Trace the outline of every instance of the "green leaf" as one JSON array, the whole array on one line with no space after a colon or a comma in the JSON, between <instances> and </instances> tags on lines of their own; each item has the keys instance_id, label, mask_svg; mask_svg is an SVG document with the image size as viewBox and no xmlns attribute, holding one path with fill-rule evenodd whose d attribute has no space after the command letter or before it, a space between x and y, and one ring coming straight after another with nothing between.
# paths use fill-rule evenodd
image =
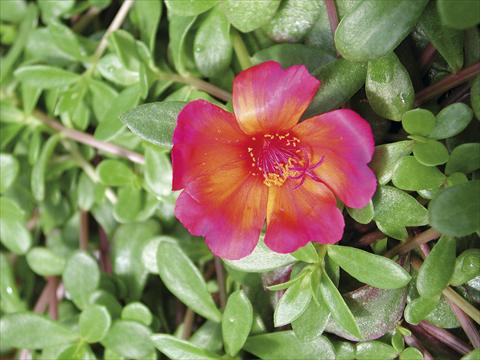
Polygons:
<instances>
[{"instance_id":1,"label":"green leaf","mask_svg":"<svg viewBox=\"0 0 480 360\"><path fill-rule=\"evenodd\" d=\"M366 224L370 223L373 219L374 215L374 210L372 201L370 200L368 204L364 207L359 209L351 208L347 207L347 211L350 216L356 221L362 224Z\"/></svg>"},{"instance_id":2,"label":"green leaf","mask_svg":"<svg viewBox=\"0 0 480 360\"><path fill-rule=\"evenodd\" d=\"M111 87L104 82L96 80L91 79L88 83L89 89L91 95L92 107L93 112L99 121L104 119L106 113L108 112L109 108L104 105L107 104L111 104L118 97L118 93Z\"/></svg>"},{"instance_id":3,"label":"green leaf","mask_svg":"<svg viewBox=\"0 0 480 360\"><path fill-rule=\"evenodd\" d=\"M225 16L219 9L213 9L200 25L194 39L194 60L200 72L207 77L214 77L224 72L229 66L231 61L233 48L230 37L230 25Z\"/></svg>"},{"instance_id":4,"label":"green leaf","mask_svg":"<svg viewBox=\"0 0 480 360\"><path fill-rule=\"evenodd\" d=\"M351 342L345 341L334 341L333 344L335 348L336 358L336 360L354 360L355 358L355 346Z\"/></svg>"},{"instance_id":5,"label":"green leaf","mask_svg":"<svg viewBox=\"0 0 480 360\"><path fill-rule=\"evenodd\" d=\"M389 1L363 0L354 10L343 17L336 30L335 37L335 41L336 47L342 56L351 61L365 61L375 59L385 55L395 49L400 43L410 32L416 23L428 1L424 0L413 1L407 0ZM395 24L394 28L391 24Z\"/></svg>"},{"instance_id":6,"label":"green leaf","mask_svg":"<svg viewBox=\"0 0 480 360\"><path fill-rule=\"evenodd\" d=\"M43 22L48 24L53 21L60 17L66 13L74 6L75 2L74 0L39 0L38 3L42 14L42 18Z\"/></svg>"},{"instance_id":7,"label":"green leaf","mask_svg":"<svg viewBox=\"0 0 480 360\"><path fill-rule=\"evenodd\" d=\"M153 317L148 307L140 302L132 302L124 307L121 314L121 318L124 320L129 320L136 321L145 325L148 326L153 322Z\"/></svg>"},{"instance_id":8,"label":"green leaf","mask_svg":"<svg viewBox=\"0 0 480 360\"><path fill-rule=\"evenodd\" d=\"M262 236L256 247L251 254L239 260L226 260L225 262L234 269L245 272L261 273L266 272L295 263L296 260L291 254L282 254L274 252L265 245Z\"/></svg>"},{"instance_id":9,"label":"green leaf","mask_svg":"<svg viewBox=\"0 0 480 360\"><path fill-rule=\"evenodd\" d=\"M65 288L74 302L79 308L84 309L88 303L88 298L98 287L100 280L100 272L97 263L91 256L84 252L78 252L70 257L67 261L62 277Z\"/></svg>"},{"instance_id":10,"label":"green leaf","mask_svg":"<svg viewBox=\"0 0 480 360\"><path fill-rule=\"evenodd\" d=\"M109 53L101 58L96 68L103 78L116 84L122 86L128 86L138 84L140 78L139 73L139 69L128 69L121 61L118 55L113 53Z\"/></svg>"},{"instance_id":11,"label":"green leaf","mask_svg":"<svg viewBox=\"0 0 480 360\"><path fill-rule=\"evenodd\" d=\"M156 34L162 13L162 2L159 0L151 0L149 1L136 1L133 6L130 15L133 21L139 29L142 41L146 44L153 54L155 43Z\"/></svg>"},{"instance_id":12,"label":"green leaf","mask_svg":"<svg viewBox=\"0 0 480 360\"><path fill-rule=\"evenodd\" d=\"M429 203L429 214L431 226L443 234L451 236L465 236L480 230L480 220L478 216L480 212L480 202L475 200L480 198L480 180L470 181L470 182L450 187L443 190Z\"/></svg>"},{"instance_id":13,"label":"green leaf","mask_svg":"<svg viewBox=\"0 0 480 360\"><path fill-rule=\"evenodd\" d=\"M222 319L222 334L225 345L226 352L233 358L243 346L251 330L253 322L253 308L248 298L243 291L239 290L231 294L228 299Z\"/></svg>"},{"instance_id":14,"label":"green leaf","mask_svg":"<svg viewBox=\"0 0 480 360\"><path fill-rule=\"evenodd\" d=\"M38 160L34 165L32 169L31 178L31 186L33 195L36 200L40 202L44 200L45 196L45 176L47 169L49 161L57 145L61 138L59 134L49 137L43 147Z\"/></svg>"},{"instance_id":15,"label":"green leaf","mask_svg":"<svg viewBox=\"0 0 480 360\"><path fill-rule=\"evenodd\" d=\"M0 319L0 337L2 340L2 346L7 347L14 347L20 349L41 349L53 346L70 343L71 341L75 340L76 336L71 330L43 316L34 313L24 312L5 315Z\"/></svg>"},{"instance_id":16,"label":"green leaf","mask_svg":"<svg viewBox=\"0 0 480 360\"><path fill-rule=\"evenodd\" d=\"M408 235L405 226L420 226L428 224L428 212L415 198L405 192L390 186L382 186L378 189L373 201L375 212L374 219L382 232L396 239L401 240L406 239Z\"/></svg>"},{"instance_id":17,"label":"green leaf","mask_svg":"<svg viewBox=\"0 0 480 360\"><path fill-rule=\"evenodd\" d=\"M81 79L80 75L52 66L42 65L32 65L30 66L23 66L15 71L15 77L21 82L33 87L44 89L52 89L65 87Z\"/></svg>"},{"instance_id":18,"label":"green leaf","mask_svg":"<svg viewBox=\"0 0 480 360\"><path fill-rule=\"evenodd\" d=\"M208 290L204 279L199 271L188 257L178 245L173 241L166 240L159 243L157 254L157 260L159 275L165 285L173 294L194 311L208 319L217 322L221 321L221 315L216 306Z\"/></svg>"},{"instance_id":19,"label":"green leaf","mask_svg":"<svg viewBox=\"0 0 480 360\"><path fill-rule=\"evenodd\" d=\"M78 195L77 196L77 200L78 206L81 210L86 211L90 210L93 205L95 201L95 185L93 181L89 177L89 176L82 172L79 178L77 190Z\"/></svg>"},{"instance_id":20,"label":"green leaf","mask_svg":"<svg viewBox=\"0 0 480 360\"><path fill-rule=\"evenodd\" d=\"M14 182L18 174L19 170L19 164L17 160L13 155L4 153L0 153L0 193L4 193Z\"/></svg>"},{"instance_id":21,"label":"green leaf","mask_svg":"<svg viewBox=\"0 0 480 360\"><path fill-rule=\"evenodd\" d=\"M413 135L419 135L428 137L435 127L436 121L435 116L429 110L417 108L418 109L411 110L405 113L402 117L402 125L406 132Z\"/></svg>"},{"instance_id":22,"label":"green leaf","mask_svg":"<svg viewBox=\"0 0 480 360\"><path fill-rule=\"evenodd\" d=\"M187 54L186 44L187 36L196 20L195 16L188 17L186 16L176 16L169 14L169 37L170 39L168 47L170 53L176 70L182 75L188 75L189 69L194 64L190 64L192 60Z\"/></svg>"},{"instance_id":23,"label":"green leaf","mask_svg":"<svg viewBox=\"0 0 480 360\"><path fill-rule=\"evenodd\" d=\"M430 253L426 258L419 270L416 283L416 287L421 297L433 298L438 297L448 284L452 276L455 265L455 261L456 239L446 236L442 236L435 245Z\"/></svg>"},{"instance_id":24,"label":"green leaf","mask_svg":"<svg viewBox=\"0 0 480 360\"><path fill-rule=\"evenodd\" d=\"M181 340L173 336L164 334L155 334L151 336L151 340L154 345L159 351L167 356L172 359L187 359L210 360L220 359L220 356L204 349L202 349L185 340Z\"/></svg>"},{"instance_id":25,"label":"green leaf","mask_svg":"<svg viewBox=\"0 0 480 360\"><path fill-rule=\"evenodd\" d=\"M135 42L135 38L128 32L120 29L113 32L108 38L108 42L109 46L112 50L118 57L125 68L130 70L139 71L139 57L137 51L137 47Z\"/></svg>"},{"instance_id":26,"label":"green leaf","mask_svg":"<svg viewBox=\"0 0 480 360\"><path fill-rule=\"evenodd\" d=\"M306 118L326 112L336 108L349 99L364 85L365 81L367 67L365 63L359 63L353 62L343 59L339 59L322 66L313 73L321 82L321 91L317 92L304 116Z\"/></svg>"},{"instance_id":27,"label":"green leaf","mask_svg":"<svg viewBox=\"0 0 480 360\"><path fill-rule=\"evenodd\" d=\"M376 358L388 360L389 359L393 359L397 357L397 351L391 346L380 341L370 341L368 342L363 342L356 344L356 354L355 358L359 360L368 360Z\"/></svg>"},{"instance_id":28,"label":"green leaf","mask_svg":"<svg viewBox=\"0 0 480 360\"><path fill-rule=\"evenodd\" d=\"M439 53L446 61L452 70L455 72L462 68L464 59L463 58L463 43L464 35L462 31L456 30L442 25L436 5L434 2L429 2L419 21L418 27L425 35Z\"/></svg>"},{"instance_id":29,"label":"green leaf","mask_svg":"<svg viewBox=\"0 0 480 360\"><path fill-rule=\"evenodd\" d=\"M38 11L36 5L31 4L27 7L27 11L21 23L14 42L5 56L2 55L2 70L0 73L0 82L3 86L4 81L8 78L17 60L22 53L27 42L37 24ZM0 9L1 16L6 13L3 6L7 3L11 4L14 2L8 1L2 1L0 4L3 5L1 11Z\"/></svg>"},{"instance_id":30,"label":"green leaf","mask_svg":"<svg viewBox=\"0 0 480 360\"><path fill-rule=\"evenodd\" d=\"M284 68L296 65L303 65L311 72L328 63L335 60L335 56L328 52L320 48L312 47L297 43L295 44L283 43L285 44L277 44L259 51L252 56L252 60L253 64L258 64L270 60L278 61Z\"/></svg>"},{"instance_id":31,"label":"green leaf","mask_svg":"<svg viewBox=\"0 0 480 360\"><path fill-rule=\"evenodd\" d=\"M151 332L149 328L137 322L122 320L116 320L110 328L105 338L103 339L102 344L106 347L125 357L136 359L145 357L154 351L153 343L150 340Z\"/></svg>"},{"instance_id":32,"label":"green leaf","mask_svg":"<svg viewBox=\"0 0 480 360\"><path fill-rule=\"evenodd\" d=\"M27 6L25 0L13 0L9 1L4 1L0 2L0 20L5 22L16 23L21 22L27 11Z\"/></svg>"},{"instance_id":33,"label":"green leaf","mask_svg":"<svg viewBox=\"0 0 480 360\"><path fill-rule=\"evenodd\" d=\"M138 216L141 209L142 203L142 190L133 186L127 186L119 188L117 202L114 204L113 211L114 218L121 223L130 223L135 221Z\"/></svg>"},{"instance_id":34,"label":"green leaf","mask_svg":"<svg viewBox=\"0 0 480 360\"><path fill-rule=\"evenodd\" d=\"M366 95L373 110L379 115L387 119L399 121L402 119L402 115L413 107L415 94L409 74L396 55L392 52L380 58L368 62L367 74L365 86Z\"/></svg>"},{"instance_id":35,"label":"green leaf","mask_svg":"<svg viewBox=\"0 0 480 360\"><path fill-rule=\"evenodd\" d=\"M145 182L149 190L159 197L167 196L172 192L171 188L172 184L172 167L168 156L165 152L154 147L148 146L145 152L145 173L144 171Z\"/></svg>"},{"instance_id":36,"label":"green leaf","mask_svg":"<svg viewBox=\"0 0 480 360\"><path fill-rule=\"evenodd\" d=\"M136 176L130 168L124 163L118 160L107 159L102 161L97 167L97 173L102 183L109 186L121 186L130 185L135 182Z\"/></svg>"},{"instance_id":37,"label":"green leaf","mask_svg":"<svg viewBox=\"0 0 480 360\"><path fill-rule=\"evenodd\" d=\"M55 46L67 54L79 61L83 61L87 54L83 48L80 44L74 32L67 27L56 21L54 21L49 24L48 28L52 37Z\"/></svg>"},{"instance_id":38,"label":"green leaf","mask_svg":"<svg viewBox=\"0 0 480 360\"><path fill-rule=\"evenodd\" d=\"M168 10L174 14L180 16L193 16L198 15L208 10L217 4L218 0L164 0Z\"/></svg>"},{"instance_id":39,"label":"green leaf","mask_svg":"<svg viewBox=\"0 0 480 360\"><path fill-rule=\"evenodd\" d=\"M325 336L321 336L313 340L307 341L302 341L296 337L293 331L280 331L278 332L268 333L251 337L247 341L244 347L246 351L253 354L259 358L264 360L285 359L307 360L316 359L331 359L335 358L335 354L334 349L330 341Z\"/></svg>"},{"instance_id":40,"label":"green leaf","mask_svg":"<svg viewBox=\"0 0 480 360\"><path fill-rule=\"evenodd\" d=\"M399 359L402 360L423 360L424 358L422 352L416 348L412 347L409 347L405 349L399 354Z\"/></svg>"},{"instance_id":41,"label":"green leaf","mask_svg":"<svg viewBox=\"0 0 480 360\"><path fill-rule=\"evenodd\" d=\"M121 121L126 124L131 131L145 140L160 146L171 149L173 132L175 128L178 114L186 103L173 101L171 102L160 102L145 104L141 105L126 113L121 117Z\"/></svg>"},{"instance_id":42,"label":"green leaf","mask_svg":"<svg viewBox=\"0 0 480 360\"><path fill-rule=\"evenodd\" d=\"M0 240L5 247L12 252L19 255L26 253L32 244L32 239L30 233L26 228L24 224L24 212L14 201L6 197L0 197Z\"/></svg>"},{"instance_id":43,"label":"green leaf","mask_svg":"<svg viewBox=\"0 0 480 360\"><path fill-rule=\"evenodd\" d=\"M274 327L280 327L290 323L302 315L311 300L312 296L310 288L310 276L304 276L301 280L293 283L281 297L275 309L274 316Z\"/></svg>"},{"instance_id":44,"label":"green leaf","mask_svg":"<svg viewBox=\"0 0 480 360\"><path fill-rule=\"evenodd\" d=\"M121 117L126 112L134 108L138 105L140 98L140 88L137 86L131 86L122 91L110 104L109 109L101 120L95 131L95 137L100 140L109 140L120 133L124 128L125 124L121 121Z\"/></svg>"},{"instance_id":45,"label":"green leaf","mask_svg":"<svg viewBox=\"0 0 480 360\"><path fill-rule=\"evenodd\" d=\"M413 153L416 160L420 163L426 166L435 166L443 164L447 162L449 157L448 151L446 147L441 142L434 140L427 140L423 142L416 141L413 148Z\"/></svg>"},{"instance_id":46,"label":"green leaf","mask_svg":"<svg viewBox=\"0 0 480 360\"><path fill-rule=\"evenodd\" d=\"M316 296L312 299L303 313L291 323L292 328L297 338L303 341L312 340L321 336L327 324L330 317L330 311L322 296L317 281L317 286L312 286L312 291L316 291Z\"/></svg>"},{"instance_id":47,"label":"green leaf","mask_svg":"<svg viewBox=\"0 0 480 360\"><path fill-rule=\"evenodd\" d=\"M480 143L466 143L458 146L453 150L448 161L444 172L448 175L450 175L456 172L461 172L467 174L480 169Z\"/></svg>"},{"instance_id":48,"label":"green leaf","mask_svg":"<svg viewBox=\"0 0 480 360\"><path fill-rule=\"evenodd\" d=\"M405 311L404 317L407 322L415 325L426 318L435 308L439 301L439 297L429 298L431 297L419 297L412 301L406 306Z\"/></svg>"},{"instance_id":49,"label":"green leaf","mask_svg":"<svg viewBox=\"0 0 480 360\"><path fill-rule=\"evenodd\" d=\"M480 355L480 349L477 348L462 357L461 360L473 360L477 359Z\"/></svg>"},{"instance_id":50,"label":"green leaf","mask_svg":"<svg viewBox=\"0 0 480 360\"><path fill-rule=\"evenodd\" d=\"M95 343L100 341L106 336L111 324L111 317L106 307L98 305L90 305L84 309L80 315L79 320L79 331L82 338L89 343Z\"/></svg>"},{"instance_id":51,"label":"green leaf","mask_svg":"<svg viewBox=\"0 0 480 360\"><path fill-rule=\"evenodd\" d=\"M12 267L4 253L0 253L0 309L3 314L22 312L26 310L26 305L22 299L20 298L15 277L13 272Z\"/></svg>"},{"instance_id":52,"label":"green leaf","mask_svg":"<svg viewBox=\"0 0 480 360\"><path fill-rule=\"evenodd\" d=\"M413 141L408 140L406 141L401 141L389 144L380 145L375 148L375 151L370 167L375 171L379 184L384 185L390 181L393 175L395 169L400 159L411 153L414 143Z\"/></svg>"},{"instance_id":53,"label":"green leaf","mask_svg":"<svg viewBox=\"0 0 480 360\"><path fill-rule=\"evenodd\" d=\"M137 300L141 297L148 275L148 271L142 260L142 254L150 239L161 233L160 227L157 221L150 220L139 223L134 223L120 226L113 235L112 262L113 271L116 276L123 281L127 289L127 296L128 300Z\"/></svg>"},{"instance_id":54,"label":"green leaf","mask_svg":"<svg viewBox=\"0 0 480 360\"><path fill-rule=\"evenodd\" d=\"M305 245L292 253L291 254L297 259L304 262L309 263L318 263L320 259L314 246L311 242L310 242Z\"/></svg>"},{"instance_id":55,"label":"green leaf","mask_svg":"<svg viewBox=\"0 0 480 360\"><path fill-rule=\"evenodd\" d=\"M344 299L355 318L359 327L364 340L374 340L394 330L397 326L402 317L407 295L408 287L384 290L368 286L364 286L344 295ZM357 341L360 339L352 336L341 327L330 317L326 330L339 336L353 341Z\"/></svg>"},{"instance_id":56,"label":"green leaf","mask_svg":"<svg viewBox=\"0 0 480 360\"><path fill-rule=\"evenodd\" d=\"M264 29L269 37L276 42L300 42L313 26L316 20L324 8L321 0L312 0L308 1L300 0L287 0L282 3L282 5L268 24L264 28Z\"/></svg>"},{"instance_id":57,"label":"green leaf","mask_svg":"<svg viewBox=\"0 0 480 360\"><path fill-rule=\"evenodd\" d=\"M444 108L437 114L435 127L429 136L434 139L444 139L455 136L463 131L469 124L473 117L472 109L464 103L454 103Z\"/></svg>"},{"instance_id":58,"label":"green leaf","mask_svg":"<svg viewBox=\"0 0 480 360\"><path fill-rule=\"evenodd\" d=\"M425 318L425 320L434 325L441 328L457 328L461 326L458 320L453 312L447 299L442 295L440 298L440 300L436 306Z\"/></svg>"},{"instance_id":59,"label":"green leaf","mask_svg":"<svg viewBox=\"0 0 480 360\"><path fill-rule=\"evenodd\" d=\"M325 272L321 275L320 286L321 293L324 301L327 305L331 313L331 315L339 325L355 337L360 338L362 337L360 330L354 316L340 293L326 273Z\"/></svg>"},{"instance_id":60,"label":"green leaf","mask_svg":"<svg viewBox=\"0 0 480 360\"><path fill-rule=\"evenodd\" d=\"M280 4L280 0L256 0L248 1L224 0L220 5L229 21L234 27L243 32L250 32L266 24L271 20Z\"/></svg>"},{"instance_id":61,"label":"green leaf","mask_svg":"<svg viewBox=\"0 0 480 360\"><path fill-rule=\"evenodd\" d=\"M64 269L66 262L64 258L58 255L51 250L47 248L43 247L33 247L27 254L26 259L28 264L33 271L38 274L42 276L48 276L61 275Z\"/></svg>"},{"instance_id":62,"label":"green leaf","mask_svg":"<svg viewBox=\"0 0 480 360\"><path fill-rule=\"evenodd\" d=\"M437 2L438 12L443 23L448 26L457 29L467 29L474 26L480 22L480 5L477 1L463 0L458 0L454 2L447 0L438 0Z\"/></svg>"},{"instance_id":63,"label":"green leaf","mask_svg":"<svg viewBox=\"0 0 480 360\"><path fill-rule=\"evenodd\" d=\"M424 165L419 162L412 156L407 156L401 159L395 170L392 180L393 184L398 188L403 190L412 191L427 189L432 189L440 187L446 179L445 175L435 167L429 167Z\"/></svg>"},{"instance_id":64,"label":"green leaf","mask_svg":"<svg viewBox=\"0 0 480 360\"><path fill-rule=\"evenodd\" d=\"M450 284L454 286L459 286L476 277L480 275L480 249L475 249L471 248L464 251L457 257L455 264L454 271L450 280Z\"/></svg>"},{"instance_id":65,"label":"green leaf","mask_svg":"<svg viewBox=\"0 0 480 360\"><path fill-rule=\"evenodd\" d=\"M89 347L86 343L82 341L78 341L78 342L68 346L62 350L60 354L55 358L56 360L89 359L93 354ZM41 356L45 356L45 352L43 352Z\"/></svg>"},{"instance_id":66,"label":"green leaf","mask_svg":"<svg viewBox=\"0 0 480 360\"><path fill-rule=\"evenodd\" d=\"M407 271L395 262L387 258L358 249L352 247L332 245L328 245L328 256L332 258L340 267L353 277L362 282L381 289L393 289L406 286L409 282L411 277ZM372 271L373 268L377 271Z\"/></svg>"}]
</instances>

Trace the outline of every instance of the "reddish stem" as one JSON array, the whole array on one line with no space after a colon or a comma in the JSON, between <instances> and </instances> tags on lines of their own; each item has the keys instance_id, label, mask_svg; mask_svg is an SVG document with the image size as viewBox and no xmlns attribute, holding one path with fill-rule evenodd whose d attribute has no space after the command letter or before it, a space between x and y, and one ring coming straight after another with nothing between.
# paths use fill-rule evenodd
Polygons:
<instances>
[{"instance_id":1,"label":"reddish stem","mask_svg":"<svg viewBox=\"0 0 480 360\"><path fill-rule=\"evenodd\" d=\"M84 211L81 211L80 214L79 244L81 250L87 251L88 247L89 239L89 221L88 212Z\"/></svg>"},{"instance_id":2,"label":"reddish stem","mask_svg":"<svg viewBox=\"0 0 480 360\"><path fill-rule=\"evenodd\" d=\"M421 69L425 69L432 62L436 52L436 50L430 42L425 48L422 53L420 57L420 65Z\"/></svg>"},{"instance_id":3,"label":"reddish stem","mask_svg":"<svg viewBox=\"0 0 480 360\"><path fill-rule=\"evenodd\" d=\"M425 321L421 321L418 325L422 328L428 333L448 346L452 349L463 355L469 353L473 349L464 342L449 332L443 329L437 327Z\"/></svg>"},{"instance_id":4,"label":"reddish stem","mask_svg":"<svg viewBox=\"0 0 480 360\"><path fill-rule=\"evenodd\" d=\"M416 337L412 334L409 336L405 336L404 339L408 346L414 347L421 351L423 354L424 360L434 360L434 358L430 353Z\"/></svg>"},{"instance_id":5,"label":"reddish stem","mask_svg":"<svg viewBox=\"0 0 480 360\"><path fill-rule=\"evenodd\" d=\"M49 312L50 316L53 320L57 320L58 318L58 304L57 289L59 284L59 280L58 277L53 276L48 278L48 282L52 284L50 288L49 289Z\"/></svg>"},{"instance_id":6,"label":"reddish stem","mask_svg":"<svg viewBox=\"0 0 480 360\"><path fill-rule=\"evenodd\" d=\"M385 238L385 234L380 231L381 230L378 230L371 232L364 235L358 240L357 244L360 246L364 247L368 246L377 241L383 238Z\"/></svg>"},{"instance_id":7,"label":"reddish stem","mask_svg":"<svg viewBox=\"0 0 480 360\"><path fill-rule=\"evenodd\" d=\"M334 1L335 0L324 0L330 25L332 36L334 35L339 22L338 19L336 8Z\"/></svg>"},{"instance_id":8,"label":"reddish stem","mask_svg":"<svg viewBox=\"0 0 480 360\"><path fill-rule=\"evenodd\" d=\"M415 104L418 106L432 99L457 86L461 84L474 78L476 75L480 73L480 63L476 63L466 68L455 74L450 75L437 82L417 93L416 98Z\"/></svg>"},{"instance_id":9,"label":"reddish stem","mask_svg":"<svg viewBox=\"0 0 480 360\"><path fill-rule=\"evenodd\" d=\"M215 257L214 260L216 276L217 276L217 281L219 289L219 297L220 301L221 309L224 309L226 304L226 299L225 280L223 266L220 259L221 258Z\"/></svg>"},{"instance_id":10,"label":"reddish stem","mask_svg":"<svg viewBox=\"0 0 480 360\"><path fill-rule=\"evenodd\" d=\"M474 348L480 348L480 334L478 330L471 320L461 309L448 299L447 300L451 308L458 320L465 333L472 344Z\"/></svg>"},{"instance_id":11,"label":"reddish stem","mask_svg":"<svg viewBox=\"0 0 480 360\"><path fill-rule=\"evenodd\" d=\"M398 254L405 254L417 247L423 244L436 239L442 234L433 229L429 229L415 236L408 239L404 242L394 247L385 253L384 256L388 257L392 257Z\"/></svg>"}]
</instances>

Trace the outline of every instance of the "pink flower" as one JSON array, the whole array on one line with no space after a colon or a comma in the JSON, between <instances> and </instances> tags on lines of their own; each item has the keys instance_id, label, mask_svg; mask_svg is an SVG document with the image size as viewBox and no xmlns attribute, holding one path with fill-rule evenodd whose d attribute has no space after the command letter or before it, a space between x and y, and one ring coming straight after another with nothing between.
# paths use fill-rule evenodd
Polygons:
<instances>
[{"instance_id":1,"label":"pink flower","mask_svg":"<svg viewBox=\"0 0 480 360\"><path fill-rule=\"evenodd\" d=\"M376 190L376 178L367 165L371 160L374 148L374 141L369 124L355 112L345 109L330 112L298 122L320 86L319 81L309 74L304 66L293 66L283 70L277 62L269 61L243 71L235 78L233 86L233 114L203 100L194 101L185 106L179 115L173 138L172 160L173 164L173 190L184 189L176 202L175 215L193 235L204 236L207 244L215 255L228 259L238 259L250 254L255 247L266 219L265 244L275 252L290 253L311 241L326 244L338 242L343 235L344 221L341 211L337 208L335 195L349 207L360 208L366 206Z\"/></svg>"}]
</instances>

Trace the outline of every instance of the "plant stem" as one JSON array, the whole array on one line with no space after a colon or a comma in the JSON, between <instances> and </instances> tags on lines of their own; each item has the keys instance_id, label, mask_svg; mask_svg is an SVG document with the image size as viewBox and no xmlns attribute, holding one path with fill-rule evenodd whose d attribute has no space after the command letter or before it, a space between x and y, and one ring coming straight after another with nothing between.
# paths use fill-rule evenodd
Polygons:
<instances>
[{"instance_id":1,"label":"plant stem","mask_svg":"<svg viewBox=\"0 0 480 360\"><path fill-rule=\"evenodd\" d=\"M248 51L244 42L240 34L237 30L233 29L232 30L231 37L235 54L239 62L242 69L243 70L248 68L252 66L252 63Z\"/></svg>"},{"instance_id":2,"label":"plant stem","mask_svg":"<svg viewBox=\"0 0 480 360\"><path fill-rule=\"evenodd\" d=\"M465 333L472 344L474 348L480 348L480 335L478 330L467 315L457 306L449 300L447 300L451 308L458 320Z\"/></svg>"},{"instance_id":3,"label":"plant stem","mask_svg":"<svg viewBox=\"0 0 480 360\"><path fill-rule=\"evenodd\" d=\"M110 247L107 235L101 226L99 224L98 234L99 232L99 241L100 259L100 263L102 267L102 270L108 274L112 274L112 266L109 257L109 251Z\"/></svg>"},{"instance_id":4,"label":"plant stem","mask_svg":"<svg viewBox=\"0 0 480 360\"><path fill-rule=\"evenodd\" d=\"M424 69L432 62L436 52L436 50L431 43L428 43L428 44L423 51L420 57L420 69Z\"/></svg>"},{"instance_id":5,"label":"plant stem","mask_svg":"<svg viewBox=\"0 0 480 360\"><path fill-rule=\"evenodd\" d=\"M452 302L462 310L469 316L478 324L480 324L480 311L467 301L450 287L448 287L443 290L443 294L448 300Z\"/></svg>"},{"instance_id":6,"label":"plant stem","mask_svg":"<svg viewBox=\"0 0 480 360\"><path fill-rule=\"evenodd\" d=\"M480 73L480 63L476 63L466 68L455 74L450 75L437 82L417 93L415 103L417 107L424 103L465 82L473 79L476 75Z\"/></svg>"},{"instance_id":7,"label":"plant stem","mask_svg":"<svg viewBox=\"0 0 480 360\"><path fill-rule=\"evenodd\" d=\"M410 251L423 244L436 239L442 235L439 232L431 228L413 237L411 237L404 242L394 247L388 251L383 255L386 257L392 257L398 254L402 255Z\"/></svg>"},{"instance_id":8,"label":"plant stem","mask_svg":"<svg viewBox=\"0 0 480 360\"><path fill-rule=\"evenodd\" d=\"M412 334L404 337L405 342L410 346L416 348L422 352L424 357L424 360L434 360L434 358L430 353L416 337Z\"/></svg>"},{"instance_id":9,"label":"plant stem","mask_svg":"<svg viewBox=\"0 0 480 360\"><path fill-rule=\"evenodd\" d=\"M190 336L192 331L192 327L194 318L194 312L189 308L187 308L185 312L184 321L183 319L183 324L182 339L187 340Z\"/></svg>"},{"instance_id":10,"label":"plant stem","mask_svg":"<svg viewBox=\"0 0 480 360\"><path fill-rule=\"evenodd\" d=\"M204 91L211 95L220 99L227 102L231 100L232 96L229 92L222 89L212 84L200 79L189 76L182 76L177 74L165 73L157 71L157 76L159 80L168 80L193 86L199 90Z\"/></svg>"},{"instance_id":11,"label":"plant stem","mask_svg":"<svg viewBox=\"0 0 480 360\"><path fill-rule=\"evenodd\" d=\"M386 235L379 230L376 230L371 232L364 235L358 240L357 245L364 247L368 246L377 241L386 237Z\"/></svg>"},{"instance_id":12,"label":"plant stem","mask_svg":"<svg viewBox=\"0 0 480 360\"><path fill-rule=\"evenodd\" d=\"M95 6L92 6L83 16L78 19L74 25L73 24L72 30L77 33L81 33L101 11L101 9Z\"/></svg>"},{"instance_id":13,"label":"plant stem","mask_svg":"<svg viewBox=\"0 0 480 360\"><path fill-rule=\"evenodd\" d=\"M57 276L52 276L48 278L47 282L52 284L50 288L49 289L49 312L50 316L53 320L57 320L58 318L58 306L57 289L59 284L59 280Z\"/></svg>"},{"instance_id":14,"label":"plant stem","mask_svg":"<svg viewBox=\"0 0 480 360\"><path fill-rule=\"evenodd\" d=\"M130 9L134 3L134 0L125 0L114 18L112 22L104 34L94 54L93 63L96 64L103 54L107 47L109 35L115 31L120 28L126 17Z\"/></svg>"},{"instance_id":15,"label":"plant stem","mask_svg":"<svg viewBox=\"0 0 480 360\"><path fill-rule=\"evenodd\" d=\"M144 164L145 161L142 155L121 147L117 145L110 143L97 140L92 135L68 128L65 127L58 122L50 118L44 113L40 111L35 111L34 114L40 121L49 127L61 133L66 137L75 141L95 148L102 151L121 157L125 158L135 163Z\"/></svg>"},{"instance_id":16,"label":"plant stem","mask_svg":"<svg viewBox=\"0 0 480 360\"><path fill-rule=\"evenodd\" d=\"M79 241L80 249L86 251L87 251L88 247L89 239L89 223L88 212L86 211L80 211L80 216Z\"/></svg>"},{"instance_id":17,"label":"plant stem","mask_svg":"<svg viewBox=\"0 0 480 360\"><path fill-rule=\"evenodd\" d=\"M220 259L221 258L215 257L214 260L215 268L219 290L219 297L220 301L221 309L224 309L226 304L226 298L225 279L223 266Z\"/></svg>"},{"instance_id":18,"label":"plant stem","mask_svg":"<svg viewBox=\"0 0 480 360\"><path fill-rule=\"evenodd\" d=\"M458 338L449 332L443 329L437 327L425 321L421 321L418 325L422 328L427 332L448 346L452 349L458 352L463 355L466 354L472 350L468 345Z\"/></svg>"},{"instance_id":19,"label":"plant stem","mask_svg":"<svg viewBox=\"0 0 480 360\"><path fill-rule=\"evenodd\" d=\"M336 8L334 0L324 0L328 17L329 22L332 35L332 39L334 35L339 22ZM337 57L341 56L340 55L339 53L336 49Z\"/></svg>"}]
</instances>

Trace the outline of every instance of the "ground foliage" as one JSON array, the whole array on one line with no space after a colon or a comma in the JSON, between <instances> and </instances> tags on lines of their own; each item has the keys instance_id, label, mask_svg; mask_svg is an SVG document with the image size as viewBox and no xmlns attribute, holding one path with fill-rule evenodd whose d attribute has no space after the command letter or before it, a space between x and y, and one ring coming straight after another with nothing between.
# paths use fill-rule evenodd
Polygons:
<instances>
[{"instance_id":1,"label":"ground foliage","mask_svg":"<svg viewBox=\"0 0 480 360\"><path fill-rule=\"evenodd\" d=\"M480 76L479 2L467 0L163 0L112 1L108 0L1 0L0 7L1 74L0 167L0 355L7 358L62 359L221 359L334 359L386 359L477 358L472 348L480 346L478 330L480 292L480 179ZM290 255L273 254L261 242L253 254L242 260L225 262L213 258L201 239L191 237L173 217L176 194L172 193L169 153L176 116L187 101L203 98L229 109L232 78L243 69L266 60L276 60L284 66L303 63L323 84L304 117L343 107L355 109L373 126L377 148L371 165L378 178L378 190L371 203L363 209L343 209L347 225L343 240L335 246L307 246Z\"/></svg>"}]
</instances>

